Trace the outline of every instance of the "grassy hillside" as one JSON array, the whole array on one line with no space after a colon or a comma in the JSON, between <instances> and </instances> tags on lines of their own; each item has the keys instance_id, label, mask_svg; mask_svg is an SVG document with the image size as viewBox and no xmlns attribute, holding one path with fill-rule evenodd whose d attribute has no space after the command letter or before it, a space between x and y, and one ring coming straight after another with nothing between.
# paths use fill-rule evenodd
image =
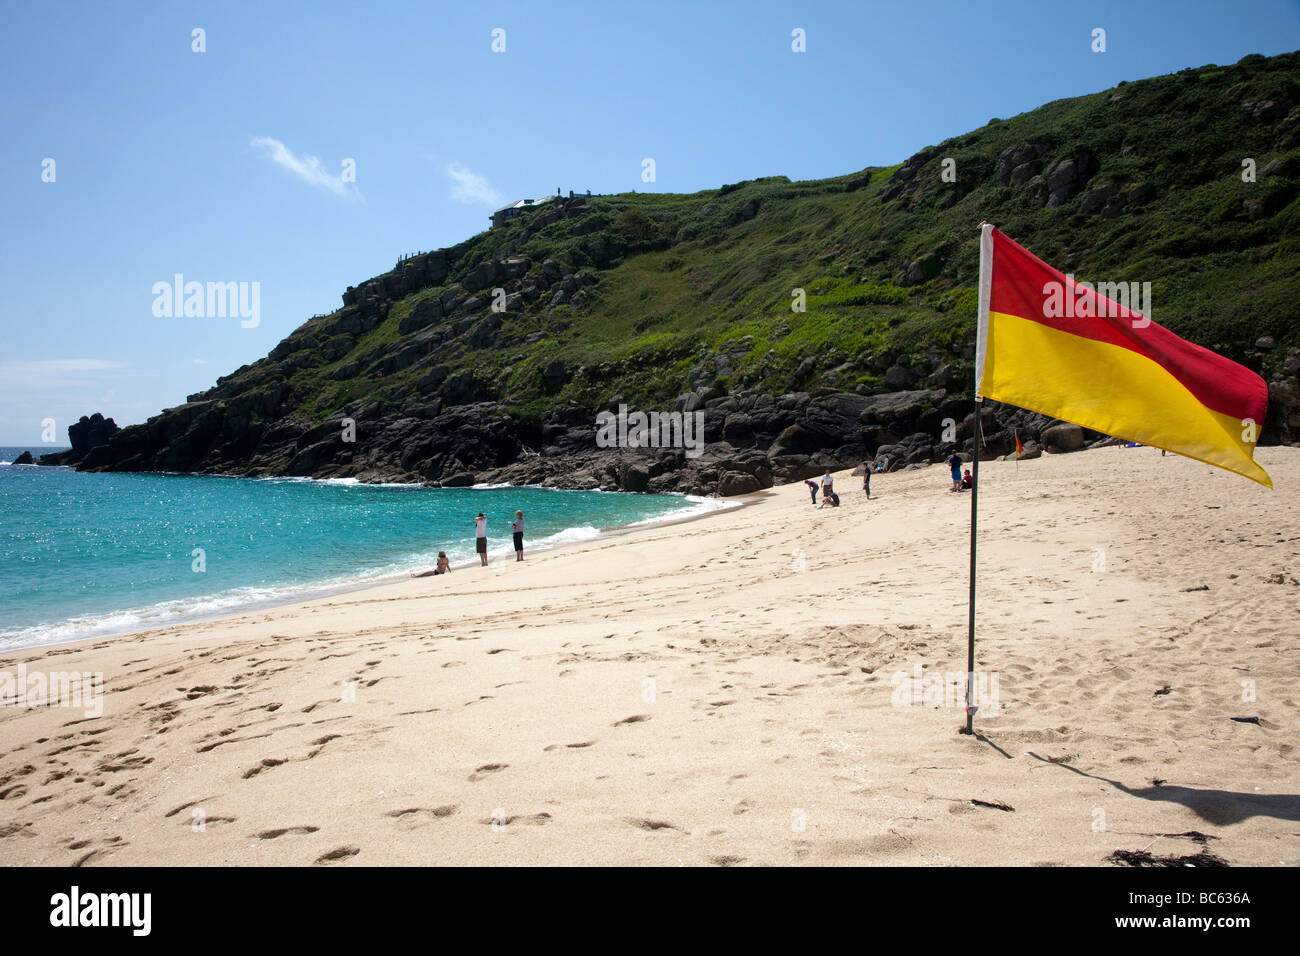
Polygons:
<instances>
[{"instance_id":1,"label":"grassy hillside","mask_svg":"<svg viewBox=\"0 0 1300 956\"><path fill-rule=\"evenodd\" d=\"M573 198L539 206L446 252L447 274L433 285L401 280L412 259L369 285L386 290L357 329L344 310L308 321L267 358L222 380L204 399L275 389L294 416L319 421L358 401L393 410L426 401L498 400L518 419L543 420L574 403L591 409L619 396L642 407L664 407L689 389L753 387L770 394L823 387L870 392L925 382L970 392L980 221L990 220L1045 260L1084 279L1152 282L1154 319L1181 335L1261 370L1300 340L1295 304L1300 296L1300 53L1266 59L1253 55L1230 67L1206 66L1053 103L942 142L893 167L866 169L834 179L796 183L777 175L689 195L655 193ZM511 258L514 277L493 279L486 289L460 291L478 266ZM490 311L492 287L512 297L504 315ZM448 304L434 320L402 332L436 302ZM806 290L806 312L790 309L795 288ZM1254 160L1256 182L1242 182L1244 159Z\"/></svg>"}]
</instances>

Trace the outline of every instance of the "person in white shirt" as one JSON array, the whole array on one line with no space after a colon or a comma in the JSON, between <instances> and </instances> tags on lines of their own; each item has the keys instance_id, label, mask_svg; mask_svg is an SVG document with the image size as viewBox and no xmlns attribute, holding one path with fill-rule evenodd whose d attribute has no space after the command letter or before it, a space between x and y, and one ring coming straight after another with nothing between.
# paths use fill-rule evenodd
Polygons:
<instances>
[{"instance_id":1,"label":"person in white shirt","mask_svg":"<svg viewBox=\"0 0 1300 956\"><path fill-rule=\"evenodd\" d=\"M517 561L523 561L523 543L524 521L522 510L516 510L516 518L511 527L514 545L517 557Z\"/></svg>"},{"instance_id":2,"label":"person in white shirt","mask_svg":"<svg viewBox=\"0 0 1300 956\"><path fill-rule=\"evenodd\" d=\"M475 525L476 549L481 561L481 566L488 566L487 553L486 518L481 511L475 519Z\"/></svg>"}]
</instances>

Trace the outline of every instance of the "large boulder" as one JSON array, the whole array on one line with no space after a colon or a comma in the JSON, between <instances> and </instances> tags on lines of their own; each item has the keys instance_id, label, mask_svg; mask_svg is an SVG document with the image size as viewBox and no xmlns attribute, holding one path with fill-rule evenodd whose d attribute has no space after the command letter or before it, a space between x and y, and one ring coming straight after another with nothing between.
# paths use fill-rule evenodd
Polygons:
<instances>
[{"instance_id":1,"label":"large boulder","mask_svg":"<svg viewBox=\"0 0 1300 956\"><path fill-rule=\"evenodd\" d=\"M763 486L756 476L738 471L724 471L718 481L718 494L723 497L752 493L761 490Z\"/></svg>"},{"instance_id":2,"label":"large boulder","mask_svg":"<svg viewBox=\"0 0 1300 956\"><path fill-rule=\"evenodd\" d=\"M101 413L97 412L88 417L83 416L68 428L69 439L73 451L79 454L85 454L95 447L106 444L120 429L112 418L105 419Z\"/></svg>"},{"instance_id":3,"label":"large boulder","mask_svg":"<svg viewBox=\"0 0 1300 956\"><path fill-rule=\"evenodd\" d=\"M1060 158L1048 166L1043 173L1050 191L1046 204L1049 208L1061 206L1077 194L1097 170L1097 161L1088 150L1078 150L1073 154Z\"/></svg>"},{"instance_id":4,"label":"large boulder","mask_svg":"<svg viewBox=\"0 0 1300 956\"><path fill-rule=\"evenodd\" d=\"M1001 185L1019 185L1030 178L1037 172L1037 165L1034 161L1045 151L1046 147L1038 144L1021 144L1008 147L1000 154L994 170L994 180Z\"/></svg>"},{"instance_id":5,"label":"large boulder","mask_svg":"<svg viewBox=\"0 0 1300 956\"><path fill-rule=\"evenodd\" d=\"M420 301L415 305L410 314L399 322L399 333L403 335L423 329L443 318L442 304L438 298L430 297Z\"/></svg>"},{"instance_id":6,"label":"large boulder","mask_svg":"<svg viewBox=\"0 0 1300 956\"><path fill-rule=\"evenodd\" d=\"M440 395L446 403L452 405L465 403L473 396L476 384L473 369L465 369L447 378L442 387Z\"/></svg>"},{"instance_id":7,"label":"large boulder","mask_svg":"<svg viewBox=\"0 0 1300 956\"><path fill-rule=\"evenodd\" d=\"M471 292L477 292L491 287L497 280L499 273L499 265L494 262L484 262L470 269L462 281L463 288Z\"/></svg>"},{"instance_id":8,"label":"large boulder","mask_svg":"<svg viewBox=\"0 0 1300 956\"><path fill-rule=\"evenodd\" d=\"M1066 423L1060 423L1043 430L1040 437L1041 446L1049 452L1068 452L1080 449L1085 445L1085 439L1083 429L1077 425Z\"/></svg>"},{"instance_id":9,"label":"large boulder","mask_svg":"<svg viewBox=\"0 0 1300 956\"><path fill-rule=\"evenodd\" d=\"M627 465L621 471L619 478L620 489L629 492L643 492L647 490L649 484L650 476L646 468L641 465Z\"/></svg>"},{"instance_id":10,"label":"large boulder","mask_svg":"<svg viewBox=\"0 0 1300 956\"><path fill-rule=\"evenodd\" d=\"M772 457L780 457L806 454L841 443L833 440L821 431L812 429L800 424L794 424L784 429L777 437L770 450Z\"/></svg>"},{"instance_id":11,"label":"large boulder","mask_svg":"<svg viewBox=\"0 0 1300 956\"><path fill-rule=\"evenodd\" d=\"M933 390L909 390L890 392L872 396L858 396L866 400L858 418L863 426L891 425L898 422L911 422L917 420L925 409L941 403L946 397L946 392L940 388Z\"/></svg>"}]
</instances>

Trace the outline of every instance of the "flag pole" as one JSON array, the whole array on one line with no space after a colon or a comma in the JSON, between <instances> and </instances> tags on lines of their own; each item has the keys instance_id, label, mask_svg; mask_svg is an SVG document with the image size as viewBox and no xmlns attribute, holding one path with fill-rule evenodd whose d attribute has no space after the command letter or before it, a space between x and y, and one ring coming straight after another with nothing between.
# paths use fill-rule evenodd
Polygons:
<instances>
[{"instance_id":1,"label":"flag pole","mask_svg":"<svg viewBox=\"0 0 1300 956\"><path fill-rule=\"evenodd\" d=\"M982 397L976 395L972 474L970 540L969 594L968 605L968 682L966 698L966 719L965 734L973 734L973 717L978 708L974 699L975 687L975 618L976 596L977 540L977 501L980 484L978 475L982 434Z\"/></svg>"},{"instance_id":2,"label":"flag pole","mask_svg":"<svg viewBox=\"0 0 1300 956\"><path fill-rule=\"evenodd\" d=\"M988 319L991 292L992 266L992 225L982 221L980 229L979 309L977 327L975 381L975 414L972 474L968 622L968 678L966 698L966 723L961 733L973 734L973 718L978 709L975 699L975 628L977 549L977 506L980 484L978 476L980 453L983 442L981 389L987 345Z\"/></svg>"}]
</instances>

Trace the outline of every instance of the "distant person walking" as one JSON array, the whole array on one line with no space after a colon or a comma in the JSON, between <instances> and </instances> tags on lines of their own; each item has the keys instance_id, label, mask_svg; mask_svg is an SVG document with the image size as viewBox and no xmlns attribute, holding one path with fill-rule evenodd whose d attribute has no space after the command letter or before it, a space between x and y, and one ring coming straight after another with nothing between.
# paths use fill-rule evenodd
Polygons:
<instances>
[{"instance_id":1,"label":"distant person walking","mask_svg":"<svg viewBox=\"0 0 1300 956\"><path fill-rule=\"evenodd\" d=\"M962 476L961 470L962 460L959 454L954 450L953 454L947 459L951 472L952 487L950 490L954 492L960 492Z\"/></svg>"},{"instance_id":2,"label":"distant person walking","mask_svg":"<svg viewBox=\"0 0 1300 956\"><path fill-rule=\"evenodd\" d=\"M523 544L524 522L523 512L517 509L515 521L511 525L513 537L513 542L517 557L517 561L523 561Z\"/></svg>"},{"instance_id":3,"label":"distant person walking","mask_svg":"<svg viewBox=\"0 0 1300 956\"><path fill-rule=\"evenodd\" d=\"M486 527L487 519L481 511L475 518L475 527L476 549L481 561L481 566L487 566L488 562L487 555L487 544Z\"/></svg>"},{"instance_id":4,"label":"distant person walking","mask_svg":"<svg viewBox=\"0 0 1300 956\"><path fill-rule=\"evenodd\" d=\"M870 463L863 462L864 471L863 480L863 489L866 494L868 500L870 500L871 494L870 482L871 478L871 467Z\"/></svg>"}]
</instances>

